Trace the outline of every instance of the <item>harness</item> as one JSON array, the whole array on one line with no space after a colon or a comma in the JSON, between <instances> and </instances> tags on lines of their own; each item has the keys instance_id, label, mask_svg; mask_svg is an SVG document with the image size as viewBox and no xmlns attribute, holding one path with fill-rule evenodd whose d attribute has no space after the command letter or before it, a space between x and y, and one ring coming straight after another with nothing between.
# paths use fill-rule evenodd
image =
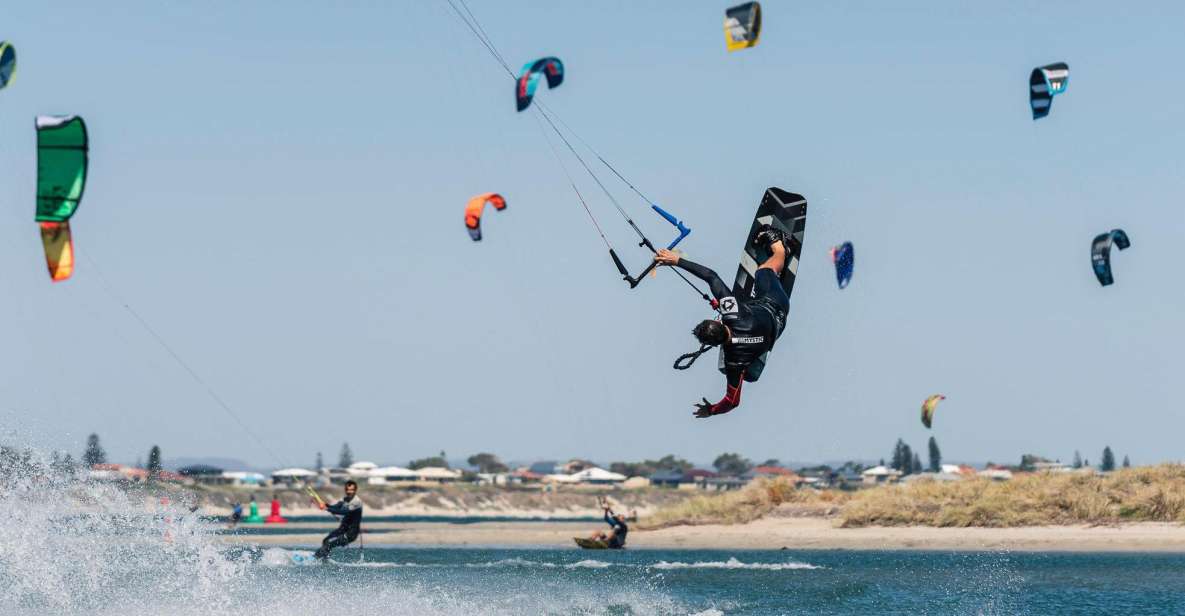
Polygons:
<instances>
[{"instance_id":1,"label":"harness","mask_svg":"<svg viewBox=\"0 0 1185 616\"><path fill-rule=\"evenodd\" d=\"M748 301L745 305L751 309L759 308L769 315L774 325L774 330L766 353L771 352L786 325L786 315L781 312L780 308L764 297ZM674 370L688 370L700 356L717 345L702 344L698 350L680 355L673 364Z\"/></svg>"},{"instance_id":2,"label":"harness","mask_svg":"<svg viewBox=\"0 0 1185 616\"><path fill-rule=\"evenodd\" d=\"M772 301L763 297L748 302L747 306L751 308L756 307L762 308L771 318L775 327L768 351L772 351L773 347L777 340L783 332L786 324L786 315Z\"/></svg>"}]
</instances>

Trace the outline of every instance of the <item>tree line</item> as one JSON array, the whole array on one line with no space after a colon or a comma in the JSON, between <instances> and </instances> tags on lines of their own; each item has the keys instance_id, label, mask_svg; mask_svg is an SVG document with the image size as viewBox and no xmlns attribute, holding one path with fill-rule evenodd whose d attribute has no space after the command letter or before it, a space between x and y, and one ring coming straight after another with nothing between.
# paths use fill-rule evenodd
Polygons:
<instances>
[{"instance_id":1,"label":"tree line","mask_svg":"<svg viewBox=\"0 0 1185 616\"><path fill-rule=\"evenodd\" d=\"M634 462L617 461L610 464L607 470L627 476L647 476L663 471L671 471L685 473L695 467L692 463L671 453L657 460L645 460ZM720 475L743 475L757 466L780 466L779 461L772 458L758 464L737 453L721 453L714 461L712 465ZM469 466L476 469L478 473L488 474L508 472L510 468L494 453L482 452L470 456L465 460ZM408 461L407 467L412 470L430 467L451 468L445 452L441 451L438 455ZM338 468L347 468L356 461L348 443L343 443L338 455ZM322 452L316 452L314 469L324 468Z\"/></svg>"},{"instance_id":2,"label":"tree line","mask_svg":"<svg viewBox=\"0 0 1185 616\"><path fill-rule=\"evenodd\" d=\"M923 466L920 456L902 438L898 438L888 464L883 459L879 462L906 475L924 472L941 472L942 454L935 437L931 436L928 442L927 464ZM608 470L627 476L648 476L661 472L685 473L695 468L692 463L672 453L655 460L648 459L634 462L619 461L611 463ZM741 476L758 466L780 466L778 459L769 459L758 464L737 453L721 453L711 464L718 474L726 476ZM107 454L97 434L92 432L87 438L79 463L86 468L109 462ZM468 456L466 463L481 473L502 473L511 470L494 453L483 452ZM441 451L438 455L411 460L408 464L408 469L415 470L430 467L450 468L445 451ZM154 445L149 450L146 464L137 461L136 467L146 469L153 478L162 471L162 455L160 446ZM53 451L51 467L75 470L79 464L70 454ZM1104 446L1098 469L1105 472L1116 470L1116 458L1110 446ZM347 468L356 461L348 443L343 443L339 452L338 463L339 468ZM1031 469L1037 463L1050 460L1026 453L1021 460L1020 469ZM1090 462L1075 450L1071 466L1076 469L1090 467ZM5 447L6 460L20 459L21 454ZM314 469L324 468L322 453L317 451ZM1123 469L1131 466L1129 456L1125 455L1122 462Z\"/></svg>"},{"instance_id":3,"label":"tree line","mask_svg":"<svg viewBox=\"0 0 1185 616\"><path fill-rule=\"evenodd\" d=\"M920 456L903 439L899 438L894 446L888 467L899 471L904 475L920 473L926 470L937 472L941 472L941 453L935 437L931 436L929 440L928 447L928 465L923 467ZM883 460L880 464L885 465Z\"/></svg>"}]
</instances>

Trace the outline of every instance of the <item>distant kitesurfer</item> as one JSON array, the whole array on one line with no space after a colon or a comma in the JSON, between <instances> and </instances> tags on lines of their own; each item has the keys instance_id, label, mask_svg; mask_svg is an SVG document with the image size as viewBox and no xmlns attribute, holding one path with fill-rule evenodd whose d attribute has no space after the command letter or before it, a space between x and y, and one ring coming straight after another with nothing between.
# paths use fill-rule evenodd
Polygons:
<instances>
[{"instance_id":1,"label":"distant kitesurfer","mask_svg":"<svg viewBox=\"0 0 1185 616\"><path fill-rule=\"evenodd\" d=\"M742 386L748 367L770 349L784 328L789 307L789 299L778 277L787 263L787 251L784 232L765 225L757 232L752 241L756 245L768 245L772 255L760 265L755 274L754 298L740 300L713 270L690 261L669 250L659 250L654 259L660 264L678 267L705 281L710 287L721 315L720 320L704 320L694 328L693 334L702 345L701 352L712 346L722 346L726 379L726 394L719 402L712 404L705 398L695 405L694 417L704 418L729 412L739 406Z\"/></svg>"},{"instance_id":2,"label":"distant kitesurfer","mask_svg":"<svg viewBox=\"0 0 1185 616\"><path fill-rule=\"evenodd\" d=\"M341 516L340 526L325 537L320 548L313 554L317 559L326 560L332 548L345 546L357 539L360 532L360 525L363 513L363 504L357 496L357 482L350 480L344 484L344 497L332 506L319 501L317 506L322 510L327 511L336 516Z\"/></svg>"},{"instance_id":3,"label":"distant kitesurfer","mask_svg":"<svg viewBox=\"0 0 1185 616\"><path fill-rule=\"evenodd\" d=\"M624 548L627 534L629 529L626 523L626 516L623 514L614 514L607 501L602 503L604 511L604 520L611 527L608 532L600 531L594 532L590 539L597 541L603 541L611 549L620 549Z\"/></svg>"}]
</instances>

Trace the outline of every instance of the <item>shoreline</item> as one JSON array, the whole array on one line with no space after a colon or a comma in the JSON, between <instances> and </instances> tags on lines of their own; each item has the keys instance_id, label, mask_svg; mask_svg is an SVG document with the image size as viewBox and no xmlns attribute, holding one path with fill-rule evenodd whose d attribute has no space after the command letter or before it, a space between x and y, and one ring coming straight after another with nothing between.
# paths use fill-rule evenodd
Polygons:
<instances>
[{"instance_id":1,"label":"shoreline","mask_svg":"<svg viewBox=\"0 0 1185 616\"><path fill-rule=\"evenodd\" d=\"M1000 528L878 527L838 528L834 520L822 518L772 518L736 525L681 526L649 531L631 530L627 546L634 549L805 550L1029 551L1034 552L1140 552L1185 553L1185 524L1145 522L1112 526L1079 525ZM589 522L535 521L527 522L478 522L462 525L440 522L364 522L364 544L377 547L460 547L577 549L571 538L585 536L604 525ZM300 524L283 526L309 533L220 535L220 539L229 544L271 546L315 546L334 525Z\"/></svg>"}]
</instances>

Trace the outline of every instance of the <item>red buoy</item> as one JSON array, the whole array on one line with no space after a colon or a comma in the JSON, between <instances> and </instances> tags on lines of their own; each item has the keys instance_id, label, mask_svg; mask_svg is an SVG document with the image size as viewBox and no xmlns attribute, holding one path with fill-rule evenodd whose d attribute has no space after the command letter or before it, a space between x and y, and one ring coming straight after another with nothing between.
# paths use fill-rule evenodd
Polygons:
<instances>
[{"instance_id":1,"label":"red buoy","mask_svg":"<svg viewBox=\"0 0 1185 616\"><path fill-rule=\"evenodd\" d=\"M270 509L270 515L265 519L265 523L285 523L288 521L280 515L280 502L277 497L272 497Z\"/></svg>"}]
</instances>

